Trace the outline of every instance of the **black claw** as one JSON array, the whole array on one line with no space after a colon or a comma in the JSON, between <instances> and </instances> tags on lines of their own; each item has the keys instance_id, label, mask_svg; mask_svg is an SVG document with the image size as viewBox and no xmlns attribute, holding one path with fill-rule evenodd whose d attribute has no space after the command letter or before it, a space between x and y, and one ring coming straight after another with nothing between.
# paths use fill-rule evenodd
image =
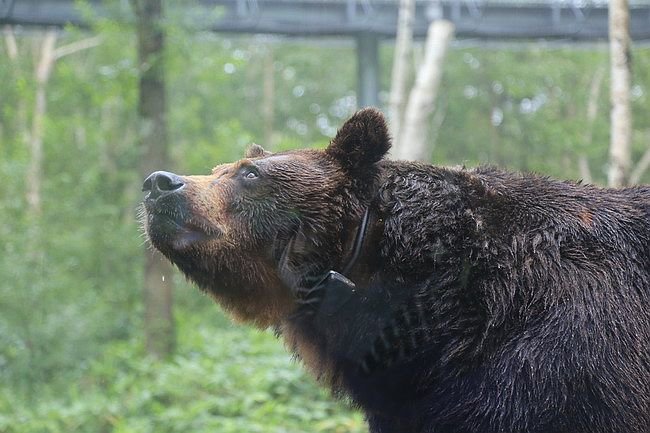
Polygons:
<instances>
[{"instance_id":1,"label":"black claw","mask_svg":"<svg viewBox=\"0 0 650 433\"><path fill-rule=\"evenodd\" d=\"M301 287L296 290L296 293L301 295L304 298L310 298L319 295L323 291L319 289L315 289L303 288Z\"/></svg>"},{"instance_id":2,"label":"black claw","mask_svg":"<svg viewBox=\"0 0 650 433\"><path fill-rule=\"evenodd\" d=\"M321 302L321 298L312 298L310 299L300 299L296 302L299 304L305 306L312 306L320 303Z\"/></svg>"},{"instance_id":3,"label":"black claw","mask_svg":"<svg viewBox=\"0 0 650 433\"><path fill-rule=\"evenodd\" d=\"M382 330L379 335L377 339L376 341L375 339L375 345L379 345L381 342L381 347L383 347L384 351L384 352L388 352L390 348L392 345L391 343L386 336L384 331Z\"/></svg>"},{"instance_id":4,"label":"black claw","mask_svg":"<svg viewBox=\"0 0 650 433\"><path fill-rule=\"evenodd\" d=\"M362 372L367 375L368 374L370 373L370 370L365 360L364 360L360 362L359 367Z\"/></svg>"}]
</instances>

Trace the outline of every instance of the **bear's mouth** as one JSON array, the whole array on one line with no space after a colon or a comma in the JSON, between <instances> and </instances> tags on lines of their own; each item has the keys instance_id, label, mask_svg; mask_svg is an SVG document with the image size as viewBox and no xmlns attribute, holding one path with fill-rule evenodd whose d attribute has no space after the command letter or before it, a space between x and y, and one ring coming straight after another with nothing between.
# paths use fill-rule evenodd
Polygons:
<instances>
[{"instance_id":1,"label":"bear's mouth","mask_svg":"<svg viewBox=\"0 0 650 433\"><path fill-rule=\"evenodd\" d=\"M180 250L185 249L195 244L219 238L221 234L221 230L209 229L198 226L190 222L180 225L173 239L172 244L175 249Z\"/></svg>"},{"instance_id":2,"label":"bear's mouth","mask_svg":"<svg viewBox=\"0 0 650 433\"><path fill-rule=\"evenodd\" d=\"M205 222L193 217L192 218L184 216L180 213L173 213L148 209L146 216L146 230L153 245L162 250L170 248L174 250L184 250L194 245L216 239L222 236L223 232L218 228Z\"/></svg>"}]
</instances>

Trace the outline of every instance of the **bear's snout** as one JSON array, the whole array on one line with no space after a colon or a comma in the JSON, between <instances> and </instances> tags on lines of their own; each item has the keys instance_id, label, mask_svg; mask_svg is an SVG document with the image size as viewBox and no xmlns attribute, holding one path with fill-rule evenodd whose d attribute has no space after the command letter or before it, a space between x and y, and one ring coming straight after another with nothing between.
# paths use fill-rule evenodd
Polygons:
<instances>
[{"instance_id":1,"label":"bear's snout","mask_svg":"<svg viewBox=\"0 0 650 433\"><path fill-rule=\"evenodd\" d=\"M202 212L201 199L198 200L199 206L193 205L198 190L196 178L180 176L171 172L157 171L149 175L143 183L142 190L146 193L144 199L145 221L145 229L153 245L162 251L179 250L205 241L217 239L223 236L224 232L217 222L207 217L206 213Z\"/></svg>"},{"instance_id":2,"label":"bear's snout","mask_svg":"<svg viewBox=\"0 0 650 433\"><path fill-rule=\"evenodd\" d=\"M184 187L185 183L181 177L173 173L162 171L156 171L149 175L145 180L142 187L142 192L148 192L144 200L155 200L161 197L177 191Z\"/></svg>"}]
</instances>

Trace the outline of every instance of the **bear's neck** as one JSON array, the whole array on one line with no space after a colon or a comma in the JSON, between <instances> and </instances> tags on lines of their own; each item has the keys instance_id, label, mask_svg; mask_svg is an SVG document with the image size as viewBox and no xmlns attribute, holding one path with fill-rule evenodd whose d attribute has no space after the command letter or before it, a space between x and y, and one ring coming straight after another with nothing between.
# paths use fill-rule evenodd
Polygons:
<instances>
[{"instance_id":1,"label":"bear's neck","mask_svg":"<svg viewBox=\"0 0 650 433\"><path fill-rule=\"evenodd\" d=\"M345 287L325 287L330 290L327 305L311 304L298 310L277 326L277 331L282 337L288 349L299 357L309 372L320 381L335 389L342 389L341 363L337 358L336 352L340 349L347 353L352 349L346 345L356 346L349 340L354 335L348 331L356 328L355 322L364 314L365 303L364 293L374 281L380 278L381 270L385 268L379 253L379 248L384 229L384 220L375 207L371 206L368 213L367 224L360 234L361 219L357 219L355 223L349 222L342 232L354 234L342 239L343 251L341 263L335 270L341 272L346 271L343 275L354 283L355 287L350 289L354 293L347 293ZM339 296L343 299L332 299L331 296ZM328 314L333 307L335 314Z\"/></svg>"}]
</instances>

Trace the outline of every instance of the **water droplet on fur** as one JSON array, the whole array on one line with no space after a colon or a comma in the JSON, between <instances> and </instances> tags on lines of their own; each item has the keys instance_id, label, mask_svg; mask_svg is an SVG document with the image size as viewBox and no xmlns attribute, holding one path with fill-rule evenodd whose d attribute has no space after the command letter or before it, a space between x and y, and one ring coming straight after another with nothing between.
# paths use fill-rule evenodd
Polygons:
<instances>
[{"instance_id":1,"label":"water droplet on fur","mask_svg":"<svg viewBox=\"0 0 650 433\"><path fill-rule=\"evenodd\" d=\"M162 282L166 281L165 280L165 276L163 274L162 276Z\"/></svg>"}]
</instances>

